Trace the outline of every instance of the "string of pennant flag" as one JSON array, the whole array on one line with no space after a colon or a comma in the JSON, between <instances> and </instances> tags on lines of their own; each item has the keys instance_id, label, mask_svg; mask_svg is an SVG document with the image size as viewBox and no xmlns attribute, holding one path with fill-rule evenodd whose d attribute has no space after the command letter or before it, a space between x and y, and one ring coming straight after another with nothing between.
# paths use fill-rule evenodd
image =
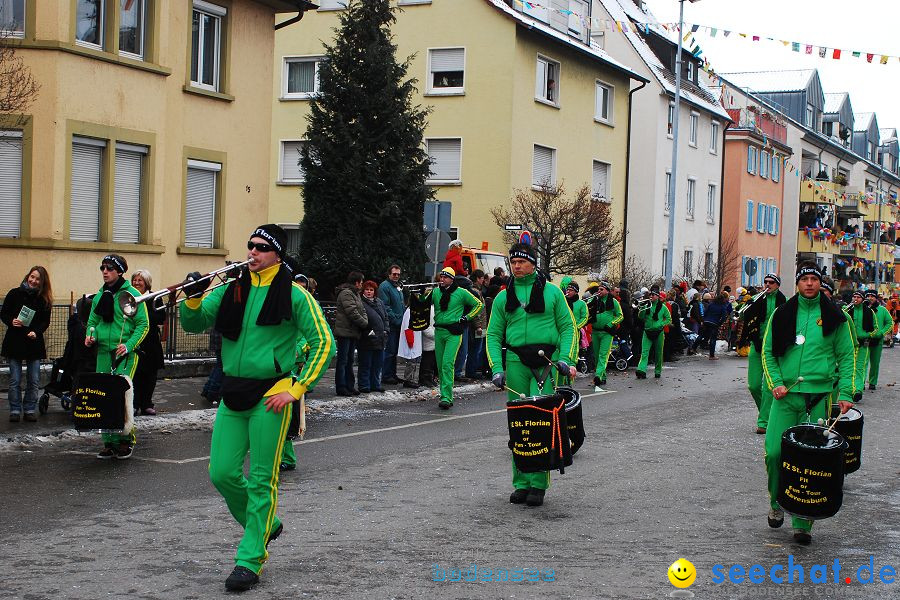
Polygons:
<instances>
[{"instance_id":1,"label":"string of pennant flag","mask_svg":"<svg viewBox=\"0 0 900 600\"><path fill-rule=\"evenodd\" d=\"M551 7L541 3L527 0L514 0L515 4L531 11L542 10L557 13L580 22L582 26L594 30L625 32L631 31L648 33L658 27L668 32L682 35L683 41L689 43L690 51L696 56L701 55L701 49L693 34L704 33L715 39L718 36L756 42L766 41L780 44L794 52L836 60L849 59L864 59L867 63L888 64L893 61L900 61L900 56L891 55L868 51L829 47L805 42L780 39L759 34L740 32L723 28L691 23L684 23L684 30L680 29L678 23L635 23L629 20L624 21L585 16L568 9Z\"/></svg>"}]
</instances>

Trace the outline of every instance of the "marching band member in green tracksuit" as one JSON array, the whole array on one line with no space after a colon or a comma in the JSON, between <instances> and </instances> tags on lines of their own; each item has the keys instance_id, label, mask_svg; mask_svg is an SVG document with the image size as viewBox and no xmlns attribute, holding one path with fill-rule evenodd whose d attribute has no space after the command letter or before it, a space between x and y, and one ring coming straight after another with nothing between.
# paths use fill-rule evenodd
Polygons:
<instances>
[{"instance_id":1,"label":"marching band member in green tracksuit","mask_svg":"<svg viewBox=\"0 0 900 600\"><path fill-rule=\"evenodd\" d=\"M743 337L751 342L748 358L748 388L758 410L756 434L765 434L768 421L772 398L770 390L763 391L763 377L761 354L763 333L775 309L786 302L786 298L780 290L781 281L777 274L769 273L764 276L765 294L743 311L742 318L744 322Z\"/></svg>"},{"instance_id":2,"label":"marching band member in green tracksuit","mask_svg":"<svg viewBox=\"0 0 900 600\"><path fill-rule=\"evenodd\" d=\"M483 303L467 290L458 286L455 280L455 271L450 267L444 267L441 271L439 285L432 293L432 300L434 307L435 345L435 356L439 372L441 398L438 406L444 410L451 408L453 403L454 368L466 323L483 309Z\"/></svg>"},{"instance_id":3,"label":"marching band member in green tracksuit","mask_svg":"<svg viewBox=\"0 0 900 600\"><path fill-rule=\"evenodd\" d=\"M868 302L869 308L875 312L875 320L876 324L875 331L871 339L869 349L869 359L868 380L869 390L875 390L878 382L880 366L880 360L882 353L884 336L892 332L893 326L893 319L889 311L879 302L878 293L874 290L868 290L865 294L865 298Z\"/></svg>"},{"instance_id":4,"label":"marching band member in green tracksuit","mask_svg":"<svg viewBox=\"0 0 900 600\"><path fill-rule=\"evenodd\" d=\"M852 320L856 345L856 361L854 379L855 384L853 398L854 402L860 402L862 398L862 393L865 386L866 368L869 355L869 349L872 341L876 341L880 345L882 341L873 339L877 334L874 311L863 302L863 293L857 290L852 293L852 304L845 306L844 311Z\"/></svg>"},{"instance_id":5,"label":"marching band member in green tracksuit","mask_svg":"<svg viewBox=\"0 0 900 600\"><path fill-rule=\"evenodd\" d=\"M125 317L119 299L126 294L136 297L141 294L123 276L128 268L126 260L118 254L109 254L102 259L100 267L104 284L94 297L88 322L85 346L89 347L96 343L98 347L96 373L113 373L133 378L138 362L138 356L134 351L141 343L149 331L149 321L146 303L137 304L137 313L132 317ZM96 456L100 459L127 459L131 457L136 443L135 427L133 425L128 433L102 433L104 448ZM131 421L131 415L126 415L126 421Z\"/></svg>"},{"instance_id":6,"label":"marching band member in green tracksuit","mask_svg":"<svg viewBox=\"0 0 900 600\"><path fill-rule=\"evenodd\" d=\"M597 389L606 384L606 369L615 333L623 319L623 313L620 303L611 293L611 285L605 281L600 284L595 296L591 299L589 309L589 321L592 327L592 343L596 364L594 384Z\"/></svg>"},{"instance_id":7,"label":"marching band member in green tracksuit","mask_svg":"<svg viewBox=\"0 0 900 600\"><path fill-rule=\"evenodd\" d=\"M576 346L575 354L572 358L574 364L578 364L578 351L580 347L581 332L583 327L587 325L589 316L587 304L579 298L580 285L568 276L561 278L560 288L563 292L575 322L575 332L579 342ZM570 385L574 384L574 380L564 375L560 375L559 381L560 385Z\"/></svg>"},{"instance_id":8,"label":"marching band member in green tracksuit","mask_svg":"<svg viewBox=\"0 0 900 600\"><path fill-rule=\"evenodd\" d=\"M665 337L664 328L672 323L671 314L660 297L659 286L653 285L650 289L650 303L639 310L638 319L644 320L644 328L640 361L636 370L636 378L641 379L646 379L646 372L649 358L652 349L655 362L655 369L654 374L655 378L660 378L663 364L663 352ZM716 343L713 339L711 343Z\"/></svg>"},{"instance_id":9,"label":"marching band member in green tracksuit","mask_svg":"<svg viewBox=\"0 0 900 600\"><path fill-rule=\"evenodd\" d=\"M767 471L770 508L767 518L770 527L777 528L783 524L784 513L778 504L782 436L787 429L808 420L812 422L829 417L836 371L839 379L838 400L842 414L851 407L854 388L854 349L851 324L844 314L820 291L822 277L815 263L802 263L797 274L798 293L775 311L764 333L762 365L766 384L772 391L773 397L765 440L765 462ZM810 544L812 521L792 516L793 538L800 544Z\"/></svg>"},{"instance_id":10,"label":"marching band member in green tracksuit","mask_svg":"<svg viewBox=\"0 0 900 600\"><path fill-rule=\"evenodd\" d=\"M555 286L547 284L543 275L536 272L536 254L531 244L519 242L511 247L509 256L512 274L508 287L500 292L494 300L487 332L487 356L493 374L492 381L499 389L516 390L507 392L509 400L518 400L518 393L534 396L553 393L553 373L549 373L541 388L535 375L553 362L557 371L575 377L574 358L577 354L578 342L573 315L561 290ZM522 473L517 468L512 460L512 479L514 491L510 497L511 503L540 506L550 483L550 472ZM503 361L503 345L507 348L505 369Z\"/></svg>"},{"instance_id":11,"label":"marching band member in green tracksuit","mask_svg":"<svg viewBox=\"0 0 900 600\"><path fill-rule=\"evenodd\" d=\"M193 298L184 302L180 312L182 325L187 332L201 332L213 326L222 334L222 358L223 364L222 401L218 408L211 442L209 472L211 481L224 498L231 514L245 530L237 550L234 569L225 582L226 590L245 591L257 583L263 566L268 557L267 545L281 534L284 527L276 515L280 463L292 406L327 367L335 352L335 343L320 307L310 293L292 281L290 271L282 265L288 236L280 226L269 224L256 228L248 242L250 266L228 285L216 288L202 298ZM305 338L309 346L309 358L298 372L295 366L300 338ZM207 280L186 287L185 293L191 296L199 295L210 284ZM249 451L249 474L244 476L243 465ZM188 275L188 282L200 279L199 272Z\"/></svg>"}]
</instances>

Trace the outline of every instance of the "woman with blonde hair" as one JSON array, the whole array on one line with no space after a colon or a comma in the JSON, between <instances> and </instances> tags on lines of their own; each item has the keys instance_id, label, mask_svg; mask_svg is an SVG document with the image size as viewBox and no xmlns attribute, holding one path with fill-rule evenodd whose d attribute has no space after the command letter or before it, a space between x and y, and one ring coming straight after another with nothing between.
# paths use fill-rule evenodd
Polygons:
<instances>
[{"instance_id":1,"label":"woman with blonde hair","mask_svg":"<svg viewBox=\"0 0 900 600\"><path fill-rule=\"evenodd\" d=\"M24 421L37 422L38 389L40 382L40 361L47 356L43 334L49 326L53 299L49 274L43 266L34 266L28 272L19 286L8 291L0 311L0 320L8 326L0 352L9 362L10 375L8 396L11 422L20 422L24 409ZM22 388L22 377L23 363L26 370L26 384L23 405Z\"/></svg>"},{"instance_id":2,"label":"woman with blonde hair","mask_svg":"<svg viewBox=\"0 0 900 600\"><path fill-rule=\"evenodd\" d=\"M134 402L135 414L151 416L157 414L152 399L157 381L158 370L164 367L163 351L161 346L160 327L165 323L166 311L161 309L157 310L161 305L163 299L158 297L156 305L148 307L149 330L146 336L136 350L141 355L133 378L134 388ZM132 274L131 284L142 294L152 291L152 275L147 269L138 269Z\"/></svg>"}]
</instances>

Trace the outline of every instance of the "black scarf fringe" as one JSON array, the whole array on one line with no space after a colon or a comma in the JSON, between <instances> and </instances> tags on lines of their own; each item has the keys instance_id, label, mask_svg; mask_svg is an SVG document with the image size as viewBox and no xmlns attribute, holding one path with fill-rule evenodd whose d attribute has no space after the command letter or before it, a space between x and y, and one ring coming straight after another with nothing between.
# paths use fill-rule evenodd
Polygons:
<instances>
[{"instance_id":1,"label":"black scarf fringe","mask_svg":"<svg viewBox=\"0 0 900 600\"><path fill-rule=\"evenodd\" d=\"M120 276L113 284L104 284L101 290L101 296L95 308L94 312L100 316L104 322L109 323L114 321L114 308L115 310L114 299L115 295L125 283L125 279Z\"/></svg>"}]
</instances>

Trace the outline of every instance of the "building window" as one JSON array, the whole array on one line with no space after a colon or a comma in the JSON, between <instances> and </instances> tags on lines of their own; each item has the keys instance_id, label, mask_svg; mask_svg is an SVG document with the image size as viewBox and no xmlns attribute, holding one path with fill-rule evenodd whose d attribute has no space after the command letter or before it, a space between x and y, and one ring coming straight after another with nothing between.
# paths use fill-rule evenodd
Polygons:
<instances>
[{"instance_id":1,"label":"building window","mask_svg":"<svg viewBox=\"0 0 900 600\"><path fill-rule=\"evenodd\" d=\"M693 250L685 250L683 258L683 276L688 277L693 276Z\"/></svg>"},{"instance_id":2,"label":"building window","mask_svg":"<svg viewBox=\"0 0 900 600\"><path fill-rule=\"evenodd\" d=\"M688 178L687 183L687 198L686 215L688 219L693 219L695 210L696 190L696 180L692 178Z\"/></svg>"},{"instance_id":3,"label":"building window","mask_svg":"<svg viewBox=\"0 0 900 600\"><path fill-rule=\"evenodd\" d=\"M213 248L215 243L215 218L217 206L217 191L218 177L223 165L218 163L195 160L188 160L187 173L185 208L185 238L184 243L185 247Z\"/></svg>"},{"instance_id":4,"label":"building window","mask_svg":"<svg viewBox=\"0 0 900 600\"><path fill-rule=\"evenodd\" d=\"M533 156L533 172L532 185L537 188L555 187L555 170L556 150L551 148L542 146L535 144Z\"/></svg>"},{"instance_id":5,"label":"building window","mask_svg":"<svg viewBox=\"0 0 900 600\"><path fill-rule=\"evenodd\" d=\"M756 273L753 278L752 284L757 286L761 286L765 275L765 263L763 257L757 256L755 260L756 260L757 269Z\"/></svg>"},{"instance_id":6,"label":"building window","mask_svg":"<svg viewBox=\"0 0 900 600\"><path fill-rule=\"evenodd\" d=\"M874 155L875 151L875 144L872 142L867 142L866 147L866 158L869 160L873 160Z\"/></svg>"},{"instance_id":7,"label":"building window","mask_svg":"<svg viewBox=\"0 0 900 600\"><path fill-rule=\"evenodd\" d=\"M0 30L13 37L24 37L25 9L25 0L0 0Z\"/></svg>"},{"instance_id":8,"label":"building window","mask_svg":"<svg viewBox=\"0 0 900 600\"><path fill-rule=\"evenodd\" d=\"M426 139L426 151L431 161L431 173L428 180L429 183L459 183L461 179L461 138L449 138L445 139Z\"/></svg>"},{"instance_id":9,"label":"building window","mask_svg":"<svg viewBox=\"0 0 900 600\"><path fill-rule=\"evenodd\" d=\"M144 193L144 161L148 151L147 147L121 143L117 143L115 153L114 177L113 222L113 242L122 243L140 243L140 219Z\"/></svg>"},{"instance_id":10,"label":"building window","mask_svg":"<svg viewBox=\"0 0 900 600\"><path fill-rule=\"evenodd\" d=\"M772 235L777 235L779 230L780 207L770 206L769 209L768 232Z\"/></svg>"},{"instance_id":11,"label":"building window","mask_svg":"<svg viewBox=\"0 0 900 600\"><path fill-rule=\"evenodd\" d=\"M672 179L670 171L666 171L665 176L664 204L664 213L669 215L670 207L670 200L671 187Z\"/></svg>"},{"instance_id":12,"label":"building window","mask_svg":"<svg viewBox=\"0 0 900 600\"><path fill-rule=\"evenodd\" d=\"M667 267L668 253L667 248L663 248L662 251L662 271L664 275L667 271Z\"/></svg>"},{"instance_id":13,"label":"building window","mask_svg":"<svg viewBox=\"0 0 900 600\"><path fill-rule=\"evenodd\" d=\"M760 203L757 207L757 233L765 233L767 228L767 222L768 208L766 204Z\"/></svg>"},{"instance_id":14,"label":"building window","mask_svg":"<svg viewBox=\"0 0 900 600\"><path fill-rule=\"evenodd\" d=\"M713 154L717 154L718 150L718 144L719 130L720 124L716 121L712 121L711 124L710 142L709 151Z\"/></svg>"},{"instance_id":15,"label":"building window","mask_svg":"<svg viewBox=\"0 0 900 600\"><path fill-rule=\"evenodd\" d=\"M777 183L780 179L781 161L780 156L776 154L773 154L772 159L771 175L772 181Z\"/></svg>"},{"instance_id":16,"label":"building window","mask_svg":"<svg viewBox=\"0 0 900 600\"><path fill-rule=\"evenodd\" d=\"M219 90L219 78L221 63L221 55L222 21L226 14L226 8L201 0L193 0L192 23L191 83L198 87L215 91Z\"/></svg>"},{"instance_id":17,"label":"building window","mask_svg":"<svg viewBox=\"0 0 900 600\"><path fill-rule=\"evenodd\" d=\"M145 6L145 0L120 0L119 49L120 53L138 58L143 58L144 52Z\"/></svg>"},{"instance_id":18,"label":"building window","mask_svg":"<svg viewBox=\"0 0 900 600\"><path fill-rule=\"evenodd\" d=\"M595 119L607 123L611 123L613 119L613 95L614 91L613 87L597 81L596 86L595 111Z\"/></svg>"},{"instance_id":19,"label":"building window","mask_svg":"<svg viewBox=\"0 0 900 600\"><path fill-rule=\"evenodd\" d=\"M607 163L596 160L592 162L592 198L596 200L607 202L610 200L609 191L609 176L611 165Z\"/></svg>"},{"instance_id":20,"label":"building window","mask_svg":"<svg viewBox=\"0 0 900 600\"><path fill-rule=\"evenodd\" d=\"M346 9L348 4L350 0L321 0L318 2L319 6L319 10L341 10Z\"/></svg>"},{"instance_id":21,"label":"building window","mask_svg":"<svg viewBox=\"0 0 900 600\"><path fill-rule=\"evenodd\" d=\"M805 123L806 127L810 128L815 129L815 109L811 104L807 104L805 116Z\"/></svg>"},{"instance_id":22,"label":"building window","mask_svg":"<svg viewBox=\"0 0 900 600\"><path fill-rule=\"evenodd\" d=\"M323 57L285 57L284 61L282 94L284 98L309 98L319 92L319 69Z\"/></svg>"},{"instance_id":23,"label":"building window","mask_svg":"<svg viewBox=\"0 0 900 600\"><path fill-rule=\"evenodd\" d=\"M769 162L769 154L767 151L763 151L760 153L759 166L759 176L764 178L768 178Z\"/></svg>"},{"instance_id":24,"label":"building window","mask_svg":"<svg viewBox=\"0 0 900 600\"><path fill-rule=\"evenodd\" d=\"M75 31L76 43L83 45L99 48L103 48L104 42L103 32L105 24L104 20L105 6L105 0L76 0Z\"/></svg>"},{"instance_id":25,"label":"building window","mask_svg":"<svg viewBox=\"0 0 900 600\"><path fill-rule=\"evenodd\" d=\"M102 187L102 171L104 155L107 143L101 140L75 137L72 143L71 160L70 216L69 221L70 239L77 241L99 241L99 221Z\"/></svg>"},{"instance_id":26,"label":"building window","mask_svg":"<svg viewBox=\"0 0 900 600\"><path fill-rule=\"evenodd\" d=\"M538 56L536 66L536 87L535 94L537 100L559 105L559 80L560 64L542 56Z\"/></svg>"},{"instance_id":27,"label":"building window","mask_svg":"<svg viewBox=\"0 0 900 600\"><path fill-rule=\"evenodd\" d=\"M717 197L717 186L714 184L708 184L707 205L707 222L711 223L714 222Z\"/></svg>"},{"instance_id":28,"label":"building window","mask_svg":"<svg viewBox=\"0 0 900 600\"><path fill-rule=\"evenodd\" d=\"M749 232L753 231L754 215L754 202L751 200L747 200L746 211L746 225L745 229Z\"/></svg>"},{"instance_id":29,"label":"building window","mask_svg":"<svg viewBox=\"0 0 900 600\"><path fill-rule=\"evenodd\" d=\"M758 149L753 146L748 146L748 156L747 169L748 173L755 174L757 167Z\"/></svg>"},{"instance_id":30,"label":"building window","mask_svg":"<svg viewBox=\"0 0 900 600\"><path fill-rule=\"evenodd\" d=\"M668 108L667 127L667 135L671 137L673 134L675 111L674 103L670 103Z\"/></svg>"},{"instance_id":31,"label":"building window","mask_svg":"<svg viewBox=\"0 0 900 600\"><path fill-rule=\"evenodd\" d=\"M711 252L705 252L704 264L703 277L708 280L713 279L714 259L714 254Z\"/></svg>"},{"instance_id":32,"label":"building window","mask_svg":"<svg viewBox=\"0 0 900 600\"><path fill-rule=\"evenodd\" d=\"M279 183L293 183L297 184L305 182L305 176L300 161L301 149L308 142L298 140L282 141L280 144L280 160Z\"/></svg>"},{"instance_id":33,"label":"building window","mask_svg":"<svg viewBox=\"0 0 900 600\"><path fill-rule=\"evenodd\" d=\"M450 48L446 49L429 49L429 72L428 77L429 93L459 94L464 92L465 52L465 48Z\"/></svg>"},{"instance_id":34,"label":"building window","mask_svg":"<svg viewBox=\"0 0 900 600\"><path fill-rule=\"evenodd\" d=\"M694 147L696 147L698 143L699 114L692 112L690 116L690 135L689 144Z\"/></svg>"},{"instance_id":35,"label":"building window","mask_svg":"<svg viewBox=\"0 0 900 600\"><path fill-rule=\"evenodd\" d=\"M22 200L23 154L23 137L21 131L6 131L0 130L0 238L20 238Z\"/></svg>"}]
</instances>

